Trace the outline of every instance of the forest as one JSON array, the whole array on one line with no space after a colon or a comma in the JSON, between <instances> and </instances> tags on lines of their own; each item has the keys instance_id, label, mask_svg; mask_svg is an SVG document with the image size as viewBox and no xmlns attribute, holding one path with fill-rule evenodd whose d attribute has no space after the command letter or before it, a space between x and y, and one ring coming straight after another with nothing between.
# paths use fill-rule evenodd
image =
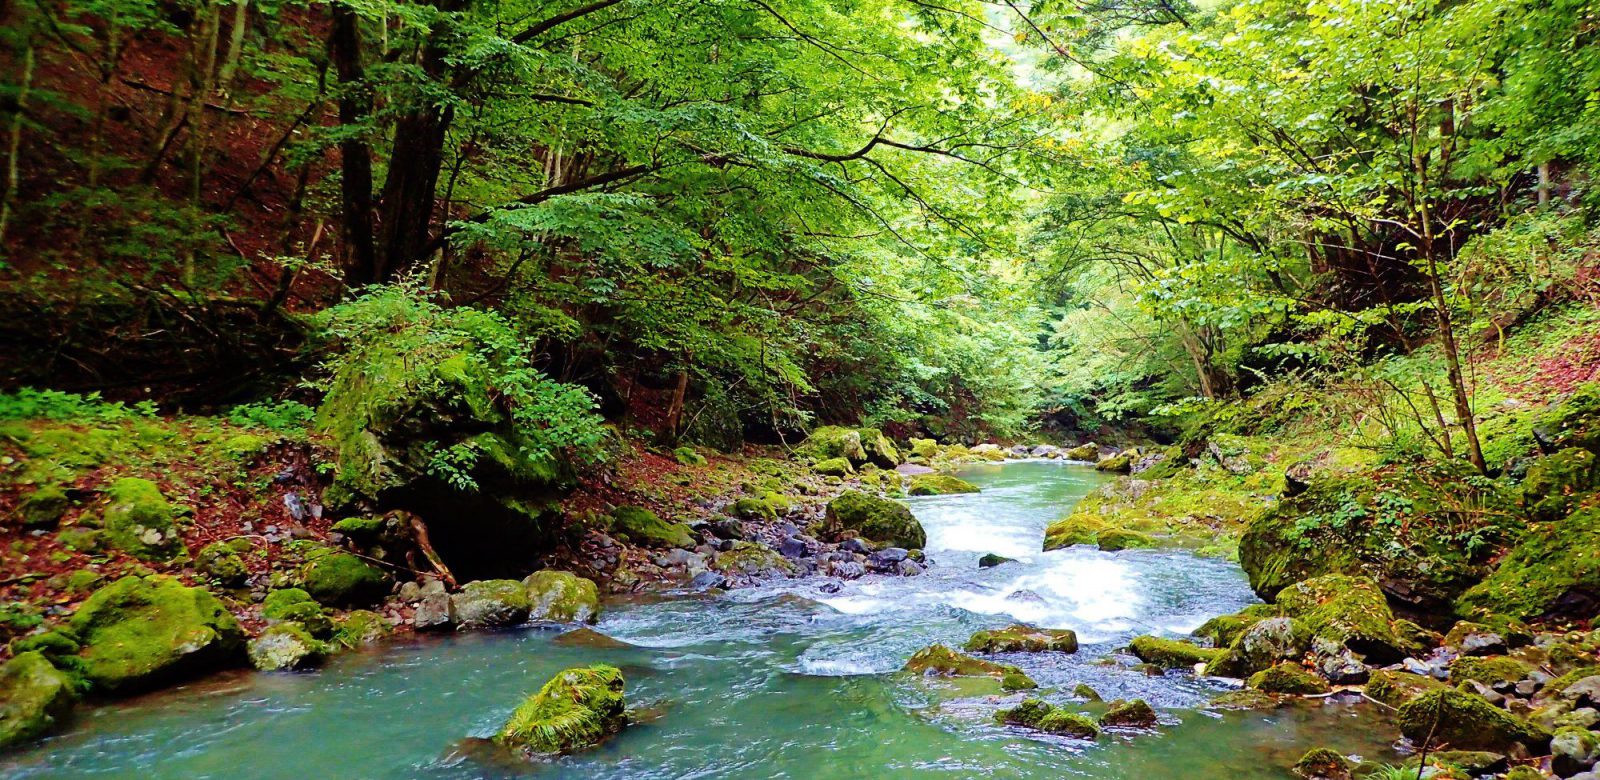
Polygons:
<instances>
[{"instance_id":1,"label":"forest","mask_svg":"<svg viewBox=\"0 0 1600 780\"><path fill-rule=\"evenodd\" d=\"M243 764L261 777L859 777L1532 778L1600 777L1600 156L1600 3L1576 0L5 0L0 13L0 608L0 776L209 776ZM345 716L358 711L410 751L375 752ZM414 688L453 697L435 729L403 695ZM350 679L378 680L382 712L339 697ZM252 697L329 721L238 715ZM801 699L772 722L731 712Z\"/></svg>"}]
</instances>

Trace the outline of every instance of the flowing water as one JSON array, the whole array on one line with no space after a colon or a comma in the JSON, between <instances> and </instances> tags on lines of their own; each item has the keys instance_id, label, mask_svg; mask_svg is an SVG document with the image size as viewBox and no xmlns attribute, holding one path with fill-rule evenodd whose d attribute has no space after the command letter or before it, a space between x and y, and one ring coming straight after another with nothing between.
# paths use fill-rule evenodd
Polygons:
<instances>
[{"instance_id":1,"label":"flowing water","mask_svg":"<svg viewBox=\"0 0 1600 780\"><path fill-rule=\"evenodd\" d=\"M912 578L868 577L825 595L821 580L800 580L713 596L652 597L610 604L597 629L632 646L611 648L568 646L551 628L397 641L370 652L343 655L317 673L229 675L82 713L72 730L27 753L0 761L0 777L263 778L842 778L943 777L1246 780L1288 777L1284 769L1310 746L1327 745L1381 759L1393 734L1371 709L1332 703L1295 705L1268 712L1222 713L1199 709L1225 686L1179 673L1149 677L1113 651L1134 634L1188 632L1210 617L1254 601L1242 572L1234 564L1179 552L1071 550L1038 553L1044 527L1100 482L1099 474L1080 465L1032 461L973 468L964 476L984 488L981 494L910 499L928 534L929 571ZM914 651L935 641L959 646L973 631L1020 621L1077 631L1083 646L1078 655L1027 654L1010 657L1041 684L1044 697L1066 702L1074 684L1086 682L1108 698L1143 697L1162 711L1159 732L1112 734L1092 745L995 726L993 711L1021 697L1002 695L990 680L944 682L893 674ZM562 668L596 661L624 669L630 702L657 713L596 750L547 763L512 764L482 759L461 738L490 735L525 696ZM1019 560L980 570L975 561L989 551Z\"/></svg>"}]
</instances>

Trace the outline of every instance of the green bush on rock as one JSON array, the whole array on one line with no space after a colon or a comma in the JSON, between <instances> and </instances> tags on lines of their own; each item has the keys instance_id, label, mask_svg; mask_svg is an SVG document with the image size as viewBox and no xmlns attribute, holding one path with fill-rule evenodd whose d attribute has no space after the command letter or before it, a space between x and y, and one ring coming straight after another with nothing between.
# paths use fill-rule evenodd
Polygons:
<instances>
[{"instance_id":1,"label":"green bush on rock","mask_svg":"<svg viewBox=\"0 0 1600 780\"><path fill-rule=\"evenodd\" d=\"M495 736L494 741L503 746L538 754L564 754L595 746L624 727L626 723L625 682L621 671L605 664L561 671L514 711L510 718Z\"/></svg>"},{"instance_id":2,"label":"green bush on rock","mask_svg":"<svg viewBox=\"0 0 1600 780\"><path fill-rule=\"evenodd\" d=\"M875 543L911 549L920 549L927 543L924 529L904 504L857 491L847 491L829 503L826 510L827 520L832 527L856 532L866 539Z\"/></svg>"},{"instance_id":3,"label":"green bush on rock","mask_svg":"<svg viewBox=\"0 0 1600 780\"><path fill-rule=\"evenodd\" d=\"M183 585L174 578L163 576L126 576L102 588L81 605L66 626L82 645L78 658L84 675L98 690L117 693L133 691L221 667L236 660L244 646L244 634L235 618L212 593Z\"/></svg>"}]
</instances>

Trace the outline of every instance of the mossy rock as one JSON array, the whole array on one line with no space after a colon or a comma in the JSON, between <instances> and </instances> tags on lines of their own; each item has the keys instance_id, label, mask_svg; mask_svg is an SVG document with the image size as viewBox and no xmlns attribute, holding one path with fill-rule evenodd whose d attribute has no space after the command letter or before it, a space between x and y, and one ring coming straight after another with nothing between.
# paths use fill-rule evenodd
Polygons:
<instances>
[{"instance_id":1,"label":"mossy rock","mask_svg":"<svg viewBox=\"0 0 1600 780\"><path fill-rule=\"evenodd\" d=\"M1376 669L1371 671L1366 687L1366 695L1391 707L1397 708L1425 693L1443 689L1447 687L1432 678L1401 671Z\"/></svg>"},{"instance_id":2,"label":"mossy rock","mask_svg":"<svg viewBox=\"0 0 1600 780\"><path fill-rule=\"evenodd\" d=\"M1019 669L1006 672L1001 678L1001 688L1005 691L1034 690L1039 687L1038 683Z\"/></svg>"},{"instance_id":3,"label":"mossy rock","mask_svg":"<svg viewBox=\"0 0 1600 780\"><path fill-rule=\"evenodd\" d=\"M1015 562L1015 559L1010 558L993 553L989 553L980 557L978 564L978 568L992 568L1007 563Z\"/></svg>"},{"instance_id":4,"label":"mossy rock","mask_svg":"<svg viewBox=\"0 0 1600 780\"><path fill-rule=\"evenodd\" d=\"M387 597L391 584L390 577L385 570L353 554L340 552L321 552L301 567L299 574L304 589L318 602L326 605L345 607L361 607L377 603Z\"/></svg>"},{"instance_id":5,"label":"mossy rock","mask_svg":"<svg viewBox=\"0 0 1600 780\"><path fill-rule=\"evenodd\" d=\"M1503 780L1546 780L1546 776L1537 769L1526 765L1520 765L1511 768L1505 775Z\"/></svg>"},{"instance_id":6,"label":"mossy rock","mask_svg":"<svg viewBox=\"0 0 1600 780\"><path fill-rule=\"evenodd\" d=\"M1051 652L1074 653L1078 651L1078 641L1075 632L1068 630L1037 629L1029 626L1017 624L1003 629L977 631L964 645L963 649L969 652L993 653L1002 652Z\"/></svg>"},{"instance_id":7,"label":"mossy rock","mask_svg":"<svg viewBox=\"0 0 1600 780\"><path fill-rule=\"evenodd\" d=\"M48 483L35 488L24 497L17 507L17 514L25 528L52 528L59 524L71 504L68 494L62 484Z\"/></svg>"},{"instance_id":8,"label":"mossy rock","mask_svg":"<svg viewBox=\"0 0 1600 780\"><path fill-rule=\"evenodd\" d=\"M1347 757L1337 751L1327 748L1313 748L1305 753L1292 767L1292 771L1298 776L1304 778L1322 778L1330 780L1334 778L1349 778L1353 767Z\"/></svg>"},{"instance_id":9,"label":"mossy rock","mask_svg":"<svg viewBox=\"0 0 1600 780\"><path fill-rule=\"evenodd\" d=\"M500 745L536 754L556 755L570 753L596 746L626 726L625 681L620 670L605 664L561 671L514 711L510 718L493 738Z\"/></svg>"},{"instance_id":10,"label":"mossy rock","mask_svg":"<svg viewBox=\"0 0 1600 780\"><path fill-rule=\"evenodd\" d=\"M924 474L913 477L907 492L914 496L927 496L974 493L980 492L979 488L974 484L950 475L934 474Z\"/></svg>"},{"instance_id":11,"label":"mossy rock","mask_svg":"<svg viewBox=\"0 0 1600 780\"><path fill-rule=\"evenodd\" d=\"M1314 636L1301 622L1286 617L1262 619L1246 630L1224 651L1207 664L1205 674L1246 678L1283 661L1299 659L1310 649Z\"/></svg>"},{"instance_id":12,"label":"mossy rock","mask_svg":"<svg viewBox=\"0 0 1600 780\"><path fill-rule=\"evenodd\" d=\"M543 570L530 575L521 582L526 589L530 604L529 618L533 620L566 623L593 623L598 620L601 608L598 587L593 581L568 572L549 570Z\"/></svg>"},{"instance_id":13,"label":"mossy rock","mask_svg":"<svg viewBox=\"0 0 1600 780\"><path fill-rule=\"evenodd\" d=\"M77 699L76 687L70 676L57 669L40 651L19 653L0 667L0 750L8 749L36 739L56 729L67 720Z\"/></svg>"},{"instance_id":14,"label":"mossy rock","mask_svg":"<svg viewBox=\"0 0 1600 780\"><path fill-rule=\"evenodd\" d=\"M354 610L335 620L331 642L339 646L352 649L375 643L393 634L393 628L383 615L369 610Z\"/></svg>"},{"instance_id":15,"label":"mossy rock","mask_svg":"<svg viewBox=\"0 0 1600 780\"><path fill-rule=\"evenodd\" d=\"M1544 446L1561 448L1574 447L1600 453L1600 383L1589 382L1581 385L1570 396L1553 406L1541 415L1535 426L1535 432Z\"/></svg>"},{"instance_id":16,"label":"mossy rock","mask_svg":"<svg viewBox=\"0 0 1600 780\"><path fill-rule=\"evenodd\" d=\"M1587 619L1600 615L1600 543L1600 509L1591 508L1576 512L1556 522L1533 524L1491 574L1460 596L1457 612L1465 617L1481 613L1500 614L1523 620L1547 617Z\"/></svg>"},{"instance_id":17,"label":"mossy rock","mask_svg":"<svg viewBox=\"0 0 1600 780\"><path fill-rule=\"evenodd\" d=\"M673 451L674 459L681 465L691 467L702 467L708 465L708 460L694 448L685 446L677 448Z\"/></svg>"},{"instance_id":18,"label":"mossy rock","mask_svg":"<svg viewBox=\"0 0 1600 780\"><path fill-rule=\"evenodd\" d=\"M1112 528L1101 531L1098 535L1096 541L1099 548L1104 551L1117 551L1133 549L1149 549L1157 547L1159 543L1157 539L1147 534L1127 529Z\"/></svg>"},{"instance_id":19,"label":"mossy rock","mask_svg":"<svg viewBox=\"0 0 1600 780\"><path fill-rule=\"evenodd\" d=\"M1403 735L1419 743L1429 738L1457 749L1506 752L1519 742L1538 753L1549 741L1551 735L1539 727L1496 707L1481 696L1447 688L1442 688L1420 694L1399 707L1397 716Z\"/></svg>"},{"instance_id":20,"label":"mossy rock","mask_svg":"<svg viewBox=\"0 0 1600 780\"><path fill-rule=\"evenodd\" d=\"M1094 443L1086 443L1075 447L1067 449L1062 452L1062 457L1068 460L1092 463L1097 463L1100 459L1100 451L1098 445Z\"/></svg>"},{"instance_id":21,"label":"mossy rock","mask_svg":"<svg viewBox=\"0 0 1600 780\"><path fill-rule=\"evenodd\" d=\"M1459 657L1450 663L1450 682L1459 684L1463 682L1474 681L1490 687L1500 683L1515 683L1525 678L1534 669L1531 665L1518 659L1507 656L1490 656L1488 657Z\"/></svg>"},{"instance_id":22,"label":"mossy rock","mask_svg":"<svg viewBox=\"0 0 1600 780\"><path fill-rule=\"evenodd\" d=\"M1075 512L1047 526L1043 547L1044 551L1061 549L1081 544L1096 544L1100 533L1106 529L1104 521L1097 515L1086 512Z\"/></svg>"},{"instance_id":23,"label":"mossy rock","mask_svg":"<svg viewBox=\"0 0 1600 780\"><path fill-rule=\"evenodd\" d=\"M389 522L387 517L379 515L377 516L361 516L345 518L337 522L331 527L332 531L343 534L362 544L370 544L379 540L387 531Z\"/></svg>"},{"instance_id":24,"label":"mossy rock","mask_svg":"<svg viewBox=\"0 0 1600 780\"><path fill-rule=\"evenodd\" d=\"M506 579L477 580L465 584L459 592L450 596L450 611L459 627L465 629L500 628L518 625L527 620L532 606L527 587L518 581Z\"/></svg>"},{"instance_id":25,"label":"mossy rock","mask_svg":"<svg viewBox=\"0 0 1600 780\"><path fill-rule=\"evenodd\" d=\"M1085 716L1064 710L1039 699L1026 699L1016 707L999 711L996 715L997 721L1003 724L1023 727L1055 735L1090 740L1097 739L1100 732L1095 723Z\"/></svg>"},{"instance_id":26,"label":"mossy rock","mask_svg":"<svg viewBox=\"0 0 1600 780\"><path fill-rule=\"evenodd\" d=\"M334 629L332 620L325 609L311 597L308 592L300 588L284 588L271 591L262 603L262 617L270 621L297 624L316 637L328 637Z\"/></svg>"},{"instance_id":27,"label":"mossy rock","mask_svg":"<svg viewBox=\"0 0 1600 780\"><path fill-rule=\"evenodd\" d=\"M1103 727L1144 728L1152 728L1158 724L1158 716L1152 707L1143 699L1134 699L1130 701L1114 702L1108 711L1099 718L1099 725Z\"/></svg>"},{"instance_id":28,"label":"mossy rock","mask_svg":"<svg viewBox=\"0 0 1600 780\"><path fill-rule=\"evenodd\" d=\"M934 644L915 653L904 665L904 671L922 675L968 677L992 677L998 679L1009 673L1020 673L1020 669L1012 665L999 663L967 655L940 644Z\"/></svg>"},{"instance_id":29,"label":"mossy rock","mask_svg":"<svg viewBox=\"0 0 1600 780\"><path fill-rule=\"evenodd\" d=\"M1096 470L1110 473L1125 474L1129 473L1134 462L1138 455L1137 451L1129 450L1098 460L1095 465Z\"/></svg>"},{"instance_id":30,"label":"mossy rock","mask_svg":"<svg viewBox=\"0 0 1600 780\"><path fill-rule=\"evenodd\" d=\"M731 508L731 514L741 519L753 521L775 521L779 515L773 505L759 498L743 497L736 500Z\"/></svg>"},{"instance_id":31,"label":"mossy rock","mask_svg":"<svg viewBox=\"0 0 1600 780\"><path fill-rule=\"evenodd\" d=\"M1276 606L1263 604L1249 606L1235 614L1218 616L1210 619L1194 631L1193 635L1210 641L1213 646L1221 648L1230 645L1245 631L1260 620L1281 615Z\"/></svg>"},{"instance_id":32,"label":"mossy rock","mask_svg":"<svg viewBox=\"0 0 1600 780\"><path fill-rule=\"evenodd\" d=\"M1555 521L1568 514L1578 498L1600 487L1600 460L1595 453L1585 449L1569 448L1537 460L1529 468L1522 482L1522 496L1523 506L1531 518L1537 521Z\"/></svg>"},{"instance_id":33,"label":"mossy rock","mask_svg":"<svg viewBox=\"0 0 1600 780\"><path fill-rule=\"evenodd\" d=\"M1596 760L1600 758L1600 736L1586 728L1574 726L1566 726L1556 729L1552 739L1551 746L1553 756L1551 766L1556 775L1562 777L1571 777L1587 770L1596 765Z\"/></svg>"},{"instance_id":34,"label":"mossy rock","mask_svg":"<svg viewBox=\"0 0 1600 780\"><path fill-rule=\"evenodd\" d=\"M685 524L666 522L654 512L641 507L623 506L615 509L611 516L613 530L627 535L628 540L637 545L660 548L689 548L694 546L695 540L692 530Z\"/></svg>"},{"instance_id":35,"label":"mossy rock","mask_svg":"<svg viewBox=\"0 0 1600 780\"><path fill-rule=\"evenodd\" d=\"M1305 625L1316 636L1338 643L1366 657L1370 662L1384 664L1396 662L1423 649L1401 631L1377 582L1369 578L1340 575L1327 575L1291 585L1278 593L1276 603L1283 613Z\"/></svg>"},{"instance_id":36,"label":"mossy rock","mask_svg":"<svg viewBox=\"0 0 1600 780\"><path fill-rule=\"evenodd\" d=\"M1271 693L1301 695L1310 695L1326 693L1331 689L1326 681L1298 664L1285 662L1256 673L1248 679L1247 684L1252 688Z\"/></svg>"},{"instance_id":37,"label":"mossy rock","mask_svg":"<svg viewBox=\"0 0 1600 780\"><path fill-rule=\"evenodd\" d=\"M939 446L936 440L932 439L921 439L913 438L908 441L910 448L910 454L915 457L930 459L938 456Z\"/></svg>"},{"instance_id":38,"label":"mossy rock","mask_svg":"<svg viewBox=\"0 0 1600 780\"><path fill-rule=\"evenodd\" d=\"M303 627L295 623L279 623L269 627L248 643L248 654L252 664L260 671L291 671L309 668L319 665L329 652L329 645L311 636Z\"/></svg>"},{"instance_id":39,"label":"mossy rock","mask_svg":"<svg viewBox=\"0 0 1600 780\"><path fill-rule=\"evenodd\" d=\"M132 692L219 668L238 661L244 646L244 634L236 619L216 597L203 589L187 587L172 577L154 575L146 577L126 576L102 588L82 604L66 624L83 647L78 657L84 675L99 691L117 693Z\"/></svg>"},{"instance_id":40,"label":"mossy rock","mask_svg":"<svg viewBox=\"0 0 1600 780\"><path fill-rule=\"evenodd\" d=\"M1133 638L1129 646L1130 652L1144 662L1165 669L1192 668L1197 664L1210 662L1222 653L1221 649L1203 648L1188 642L1146 635Z\"/></svg>"},{"instance_id":41,"label":"mossy rock","mask_svg":"<svg viewBox=\"0 0 1600 780\"><path fill-rule=\"evenodd\" d=\"M847 491L829 503L826 512L829 525L835 528L854 531L867 540L883 545L921 550L926 544L925 530L904 504L857 491Z\"/></svg>"},{"instance_id":42,"label":"mossy rock","mask_svg":"<svg viewBox=\"0 0 1600 780\"><path fill-rule=\"evenodd\" d=\"M717 553L709 568L729 576L741 575L751 577L761 577L775 575L791 575L798 572L798 567L791 561L785 558L776 550L764 544L740 541L735 543L733 549Z\"/></svg>"},{"instance_id":43,"label":"mossy rock","mask_svg":"<svg viewBox=\"0 0 1600 780\"><path fill-rule=\"evenodd\" d=\"M813 430L804 442L797 447L797 451L819 461L837 458L842 458L854 464L865 463L868 458L860 433L855 430L838 426L822 426Z\"/></svg>"},{"instance_id":44,"label":"mossy rock","mask_svg":"<svg viewBox=\"0 0 1600 780\"><path fill-rule=\"evenodd\" d=\"M889 439L877 429L867 428L856 429L860 436L867 461L884 469L892 469L904 462L902 455Z\"/></svg>"},{"instance_id":45,"label":"mossy rock","mask_svg":"<svg viewBox=\"0 0 1600 780\"><path fill-rule=\"evenodd\" d=\"M212 579L216 583L225 587L238 587L244 585L248 577L249 573L243 559L237 551L226 542L219 541L207 545L200 550L195 559L195 568Z\"/></svg>"},{"instance_id":46,"label":"mossy rock","mask_svg":"<svg viewBox=\"0 0 1600 780\"><path fill-rule=\"evenodd\" d=\"M115 547L142 560L161 562L172 560L185 552L175 526L175 510L155 483L145 479L129 477L116 480L106 489L107 503L102 515L105 539Z\"/></svg>"},{"instance_id":47,"label":"mossy rock","mask_svg":"<svg viewBox=\"0 0 1600 780\"><path fill-rule=\"evenodd\" d=\"M830 458L817 462L812 469L817 473L825 476L844 477L854 474L856 470L848 459L840 457L838 458Z\"/></svg>"}]
</instances>

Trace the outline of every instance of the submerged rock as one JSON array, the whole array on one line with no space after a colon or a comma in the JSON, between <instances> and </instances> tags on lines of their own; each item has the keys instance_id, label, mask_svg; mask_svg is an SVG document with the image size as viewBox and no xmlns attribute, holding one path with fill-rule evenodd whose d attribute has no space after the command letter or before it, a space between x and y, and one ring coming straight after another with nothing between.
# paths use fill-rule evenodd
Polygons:
<instances>
[{"instance_id":1,"label":"submerged rock","mask_svg":"<svg viewBox=\"0 0 1600 780\"><path fill-rule=\"evenodd\" d=\"M1074 512L1066 517L1051 523L1047 528L1042 550L1047 551L1065 548L1081 544L1096 544L1099 534L1107 528L1098 515L1091 512Z\"/></svg>"},{"instance_id":2,"label":"submerged rock","mask_svg":"<svg viewBox=\"0 0 1600 780\"><path fill-rule=\"evenodd\" d=\"M122 693L143 689L181 678L210 671L237 661L244 647L244 634L235 618L214 595L202 589L186 587L173 577L154 575L146 577L126 576L98 590L78 608L66 626L82 645L78 658L82 673L100 691Z\"/></svg>"},{"instance_id":3,"label":"submerged rock","mask_svg":"<svg viewBox=\"0 0 1600 780\"><path fill-rule=\"evenodd\" d=\"M1098 445L1091 443L1087 443L1062 451L1061 457L1068 460L1093 463L1098 462L1100 458L1100 451Z\"/></svg>"},{"instance_id":4,"label":"submerged rock","mask_svg":"<svg viewBox=\"0 0 1600 780\"><path fill-rule=\"evenodd\" d=\"M1099 728L1088 717L1064 710L1039 699L1027 699L1016 707L999 711L995 718L1003 724L1023 727L1051 734L1095 741L1099 735Z\"/></svg>"},{"instance_id":5,"label":"submerged rock","mask_svg":"<svg viewBox=\"0 0 1600 780\"><path fill-rule=\"evenodd\" d=\"M561 634L552 641L558 645L572 647L580 647L592 649L633 649L635 645L619 640L588 627L581 627Z\"/></svg>"},{"instance_id":6,"label":"submerged rock","mask_svg":"<svg viewBox=\"0 0 1600 780\"><path fill-rule=\"evenodd\" d=\"M592 623L597 621L600 613L598 586L592 581L567 572L544 570L530 575L521 581L527 592L530 605L529 618L533 620L567 623L578 622Z\"/></svg>"},{"instance_id":7,"label":"submerged rock","mask_svg":"<svg viewBox=\"0 0 1600 780\"><path fill-rule=\"evenodd\" d=\"M1002 556L992 553L983 555L978 562L979 568L990 568L1011 562L1015 562L1015 559Z\"/></svg>"},{"instance_id":8,"label":"submerged rock","mask_svg":"<svg viewBox=\"0 0 1600 780\"><path fill-rule=\"evenodd\" d=\"M60 726L69 716L77 698L75 687L70 677L57 669L40 651L21 652L0 667L0 751L39 738Z\"/></svg>"},{"instance_id":9,"label":"submerged rock","mask_svg":"<svg viewBox=\"0 0 1600 780\"><path fill-rule=\"evenodd\" d=\"M936 676L983 677L1002 678L1008 674L1023 674L1018 667L977 658L962 653L940 644L935 644L917 652L905 663L903 670L917 674Z\"/></svg>"},{"instance_id":10,"label":"submerged rock","mask_svg":"<svg viewBox=\"0 0 1600 780\"><path fill-rule=\"evenodd\" d=\"M1074 631L1061 629L1039 629L1019 624L1003 629L979 631L973 634L962 648L969 652L995 653L1000 652L1041 652L1050 651L1074 654L1078 649L1078 640Z\"/></svg>"},{"instance_id":11,"label":"submerged rock","mask_svg":"<svg viewBox=\"0 0 1600 780\"><path fill-rule=\"evenodd\" d=\"M976 485L953 476L938 474L927 474L912 478L908 492L911 496L919 496L976 493L981 491Z\"/></svg>"},{"instance_id":12,"label":"submerged rock","mask_svg":"<svg viewBox=\"0 0 1600 780\"><path fill-rule=\"evenodd\" d=\"M450 612L457 627L463 629L498 628L519 625L527 620L532 606L527 589L521 582L514 580L481 580L468 583L457 593L450 597Z\"/></svg>"},{"instance_id":13,"label":"submerged rock","mask_svg":"<svg viewBox=\"0 0 1600 780\"><path fill-rule=\"evenodd\" d=\"M920 550L927 543L924 529L904 504L857 491L847 491L829 503L826 510L828 523L835 528L856 532L861 536L875 543Z\"/></svg>"},{"instance_id":14,"label":"submerged rock","mask_svg":"<svg viewBox=\"0 0 1600 780\"><path fill-rule=\"evenodd\" d=\"M604 664L561 671L513 712L510 718L493 739L498 744L536 754L564 754L595 746L626 726L625 683L621 670Z\"/></svg>"}]
</instances>

